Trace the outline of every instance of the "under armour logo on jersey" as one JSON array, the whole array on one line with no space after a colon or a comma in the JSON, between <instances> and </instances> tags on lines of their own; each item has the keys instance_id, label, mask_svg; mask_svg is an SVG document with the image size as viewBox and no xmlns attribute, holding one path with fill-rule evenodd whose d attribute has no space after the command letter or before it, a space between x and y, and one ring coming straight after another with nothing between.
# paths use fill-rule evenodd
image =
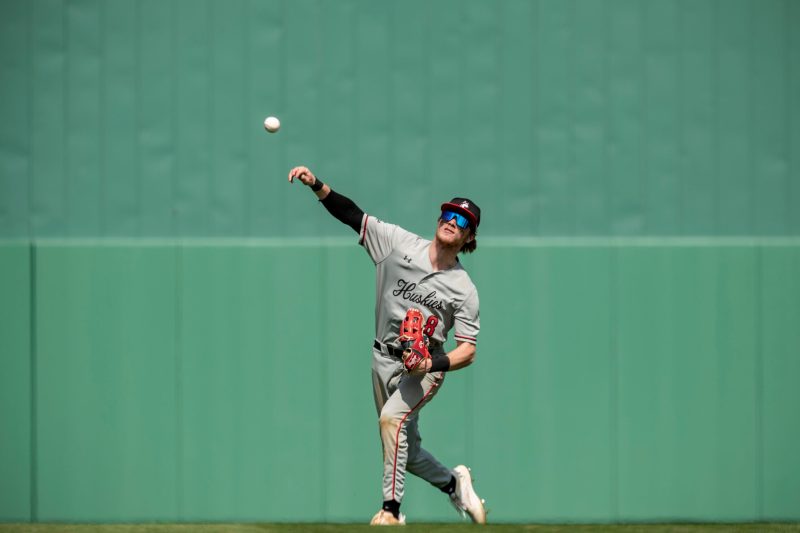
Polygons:
<instances>
[{"instance_id":1,"label":"under armour logo on jersey","mask_svg":"<svg viewBox=\"0 0 800 533\"><path fill-rule=\"evenodd\" d=\"M465 209L469 209L469 202L465 201L463 201L460 205L460 207Z\"/></svg>"},{"instance_id":2,"label":"under armour logo on jersey","mask_svg":"<svg viewBox=\"0 0 800 533\"><path fill-rule=\"evenodd\" d=\"M411 258L406 255L405 255L403 259L408 263L410 264L412 262L412 258Z\"/></svg>"}]
</instances>

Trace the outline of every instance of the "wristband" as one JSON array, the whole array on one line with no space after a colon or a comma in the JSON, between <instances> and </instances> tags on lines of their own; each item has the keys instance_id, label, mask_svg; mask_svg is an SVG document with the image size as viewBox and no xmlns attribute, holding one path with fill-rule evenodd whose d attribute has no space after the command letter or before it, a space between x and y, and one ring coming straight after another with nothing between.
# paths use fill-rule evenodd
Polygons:
<instances>
[{"instance_id":1,"label":"wristband","mask_svg":"<svg viewBox=\"0 0 800 533\"><path fill-rule=\"evenodd\" d=\"M317 178L315 178L315 183L311 186L310 187L312 191L317 192L323 188L324 184L322 181Z\"/></svg>"},{"instance_id":2,"label":"wristband","mask_svg":"<svg viewBox=\"0 0 800 533\"><path fill-rule=\"evenodd\" d=\"M450 359L445 355L433 357L431 361L431 366L428 372L438 372L440 371L445 372L449 370L450 366Z\"/></svg>"}]
</instances>

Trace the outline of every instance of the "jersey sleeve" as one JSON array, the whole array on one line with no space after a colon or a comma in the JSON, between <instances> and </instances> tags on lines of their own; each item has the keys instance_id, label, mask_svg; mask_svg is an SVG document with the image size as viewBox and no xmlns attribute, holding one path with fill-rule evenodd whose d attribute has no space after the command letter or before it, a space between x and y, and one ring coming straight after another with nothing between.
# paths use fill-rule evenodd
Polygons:
<instances>
[{"instance_id":1,"label":"jersey sleeve","mask_svg":"<svg viewBox=\"0 0 800 533\"><path fill-rule=\"evenodd\" d=\"M375 264L382 262L401 242L416 239L417 237L396 225L384 222L373 216L365 214L362 219L362 223L359 240L359 244L363 246Z\"/></svg>"},{"instance_id":2,"label":"jersey sleeve","mask_svg":"<svg viewBox=\"0 0 800 533\"><path fill-rule=\"evenodd\" d=\"M457 342L467 342L476 345L478 334L480 329L479 302L477 290L473 291L456 311L454 317L455 332L454 337Z\"/></svg>"}]
</instances>

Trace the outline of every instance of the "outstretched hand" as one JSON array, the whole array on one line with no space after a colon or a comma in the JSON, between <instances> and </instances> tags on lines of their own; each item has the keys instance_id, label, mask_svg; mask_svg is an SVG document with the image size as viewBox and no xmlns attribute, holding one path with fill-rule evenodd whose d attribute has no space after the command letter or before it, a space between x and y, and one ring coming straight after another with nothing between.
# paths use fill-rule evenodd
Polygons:
<instances>
[{"instance_id":1,"label":"outstretched hand","mask_svg":"<svg viewBox=\"0 0 800 533\"><path fill-rule=\"evenodd\" d=\"M311 186L315 184L317 180L314 174L307 167L303 166L297 166L291 170L288 176L288 180L291 184L296 178L302 183L307 186Z\"/></svg>"}]
</instances>

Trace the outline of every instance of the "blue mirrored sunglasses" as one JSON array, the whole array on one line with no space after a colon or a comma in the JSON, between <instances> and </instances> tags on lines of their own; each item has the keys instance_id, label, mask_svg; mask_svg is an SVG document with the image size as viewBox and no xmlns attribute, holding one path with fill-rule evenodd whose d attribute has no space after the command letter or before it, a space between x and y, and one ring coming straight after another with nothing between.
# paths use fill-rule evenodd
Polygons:
<instances>
[{"instance_id":1,"label":"blue mirrored sunglasses","mask_svg":"<svg viewBox=\"0 0 800 533\"><path fill-rule=\"evenodd\" d=\"M453 219L455 219L457 226L462 229L465 229L469 227L469 220L464 216L458 213L451 211L444 211L441 215L441 219L443 222L447 222Z\"/></svg>"}]
</instances>

